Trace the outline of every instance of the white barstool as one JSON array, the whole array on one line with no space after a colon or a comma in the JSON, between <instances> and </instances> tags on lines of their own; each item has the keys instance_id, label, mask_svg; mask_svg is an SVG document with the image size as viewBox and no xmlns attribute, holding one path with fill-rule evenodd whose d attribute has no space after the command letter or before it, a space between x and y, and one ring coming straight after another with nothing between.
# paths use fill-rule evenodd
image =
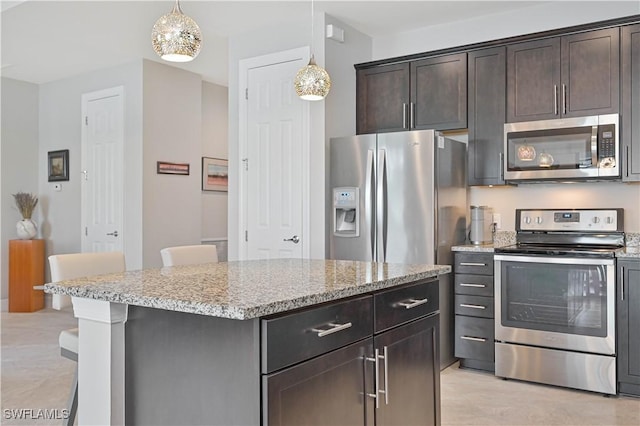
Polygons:
<instances>
[{"instance_id":1,"label":"white barstool","mask_svg":"<svg viewBox=\"0 0 640 426\"><path fill-rule=\"evenodd\" d=\"M120 252L83 253L54 255L48 257L51 273L51 281L54 282L73 279L82 277L124 272L126 268L124 254ZM78 328L61 331L59 338L59 344L62 356L78 362ZM78 397L78 375L76 366L73 386L68 401L69 416L65 424L73 425L77 411ZM61 309L70 304L70 297L59 295L53 295L53 309Z\"/></svg>"},{"instance_id":2,"label":"white barstool","mask_svg":"<svg viewBox=\"0 0 640 426\"><path fill-rule=\"evenodd\" d=\"M170 247L160 250L163 264L165 267L170 266L187 265L207 263L218 262L217 249L215 245L207 244L203 245L191 245Z\"/></svg>"}]
</instances>

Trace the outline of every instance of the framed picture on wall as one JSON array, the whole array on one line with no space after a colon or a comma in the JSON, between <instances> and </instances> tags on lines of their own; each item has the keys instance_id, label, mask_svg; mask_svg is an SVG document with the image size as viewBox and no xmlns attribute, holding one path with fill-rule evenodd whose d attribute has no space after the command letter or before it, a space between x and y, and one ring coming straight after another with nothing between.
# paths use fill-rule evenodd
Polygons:
<instances>
[{"instance_id":1,"label":"framed picture on wall","mask_svg":"<svg viewBox=\"0 0 640 426\"><path fill-rule=\"evenodd\" d=\"M69 181L69 150L48 151L48 182L57 181Z\"/></svg>"},{"instance_id":2,"label":"framed picture on wall","mask_svg":"<svg viewBox=\"0 0 640 426\"><path fill-rule=\"evenodd\" d=\"M157 161L157 174L162 174L185 175L189 175L190 169L190 163L174 163L161 161Z\"/></svg>"},{"instance_id":3,"label":"framed picture on wall","mask_svg":"<svg viewBox=\"0 0 640 426\"><path fill-rule=\"evenodd\" d=\"M213 191L228 192L228 160L206 157L202 157L202 191Z\"/></svg>"}]
</instances>

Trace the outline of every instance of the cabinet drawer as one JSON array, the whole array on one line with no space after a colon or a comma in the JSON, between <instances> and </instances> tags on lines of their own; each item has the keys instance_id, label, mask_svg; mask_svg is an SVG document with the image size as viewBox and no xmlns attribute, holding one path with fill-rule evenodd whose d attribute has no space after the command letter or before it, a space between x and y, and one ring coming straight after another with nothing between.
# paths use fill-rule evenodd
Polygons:
<instances>
[{"instance_id":1,"label":"cabinet drawer","mask_svg":"<svg viewBox=\"0 0 640 426\"><path fill-rule=\"evenodd\" d=\"M463 253L459 252L455 254L455 273L485 275L493 275L493 253L484 254L472 253Z\"/></svg>"},{"instance_id":2,"label":"cabinet drawer","mask_svg":"<svg viewBox=\"0 0 640 426\"><path fill-rule=\"evenodd\" d=\"M494 295L494 277L491 275L479 275L459 274L455 274L454 280L455 282L455 294L465 294L469 295L493 297Z\"/></svg>"},{"instance_id":3,"label":"cabinet drawer","mask_svg":"<svg viewBox=\"0 0 640 426\"><path fill-rule=\"evenodd\" d=\"M439 280L429 281L381 292L374 295L375 311L375 333L392 327L418 318L429 314L439 310Z\"/></svg>"},{"instance_id":4,"label":"cabinet drawer","mask_svg":"<svg viewBox=\"0 0 640 426\"><path fill-rule=\"evenodd\" d=\"M269 373L279 369L316 356L370 336L373 332L372 322L373 314L373 299L371 295L336 303L330 304L270 319L261 320L262 346L262 373Z\"/></svg>"},{"instance_id":5,"label":"cabinet drawer","mask_svg":"<svg viewBox=\"0 0 640 426\"><path fill-rule=\"evenodd\" d=\"M494 318L494 297L462 295L455 295L455 314L477 317L490 318Z\"/></svg>"},{"instance_id":6,"label":"cabinet drawer","mask_svg":"<svg viewBox=\"0 0 640 426\"><path fill-rule=\"evenodd\" d=\"M489 319L455 315L455 356L459 358L467 358L493 362L495 353L494 334L494 319Z\"/></svg>"}]
</instances>

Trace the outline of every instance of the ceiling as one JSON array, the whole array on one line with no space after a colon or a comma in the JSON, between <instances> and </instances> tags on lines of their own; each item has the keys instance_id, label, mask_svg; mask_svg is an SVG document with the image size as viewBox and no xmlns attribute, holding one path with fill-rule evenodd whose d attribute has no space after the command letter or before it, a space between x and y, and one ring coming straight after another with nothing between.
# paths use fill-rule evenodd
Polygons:
<instances>
[{"instance_id":1,"label":"ceiling","mask_svg":"<svg viewBox=\"0 0 640 426\"><path fill-rule=\"evenodd\" d=\"M145 58L161 62L151 47L150 34L155 20L170 11L174 1L3 1L1 17L1 76L40 84ZM263 28L282 26L301 20L310 20L311 6L310 1L210 1L180 0L183 12L193 18L199 25L203 34L202 52L194 61L176 66L202 75L205 80L224 85L228 82L228 54L227 41L229 37ZM466 20L482 15L487 15L527 7L543 1L331 1L315 0L315 13L323 11L373 38L442 23Z\"/></svg>"}]
</instances>

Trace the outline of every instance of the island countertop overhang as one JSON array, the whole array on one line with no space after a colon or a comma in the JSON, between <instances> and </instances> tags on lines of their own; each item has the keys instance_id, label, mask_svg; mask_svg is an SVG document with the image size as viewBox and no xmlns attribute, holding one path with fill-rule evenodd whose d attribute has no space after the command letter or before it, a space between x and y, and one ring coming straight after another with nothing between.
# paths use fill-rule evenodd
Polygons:
<instances>
[{"instance_id":1,"label":"island countertop overhang","mask_svg":"<svg viewBox=\"0 0 640 426\"><path fill-rule=\"evenodd\" d=\"M438 276L451 272L450 265L395 264L337 260L276 259L227 262L148 269L49 283L45 284L45 292L125 304L239 320L252 319L389 288Z\"/></svg>"}]
</instances>

